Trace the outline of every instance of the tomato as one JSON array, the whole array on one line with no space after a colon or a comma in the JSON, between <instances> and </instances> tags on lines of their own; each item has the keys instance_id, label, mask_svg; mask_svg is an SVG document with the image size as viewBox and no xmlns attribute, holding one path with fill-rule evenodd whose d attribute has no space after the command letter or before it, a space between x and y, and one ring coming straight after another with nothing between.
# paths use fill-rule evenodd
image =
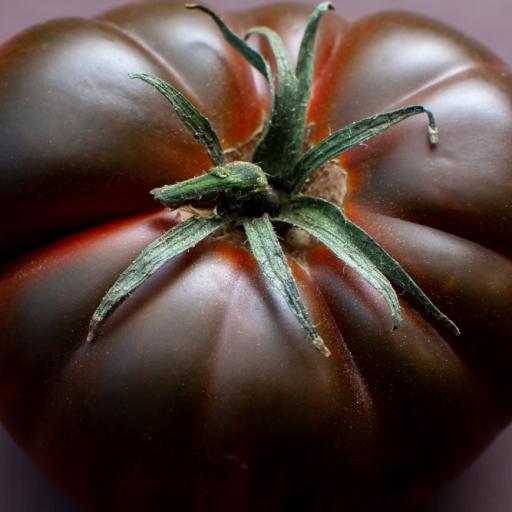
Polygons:
<instances>
[{"instance_id":1,"label":"tomato","mask_svg":"<svg viewBox=\"0 0 512 512\"><path fill-rule=\"evenodd\" d=\"M223 147L243 150L261 128L269 109L266 83L224 39L211 19L173 2L126 6L93 20L56 20L24 32L0 49L0 127L2 267L0 277L0 416L11 434L64 490L94 509L159 510L381 510L416 503L470 462L510 420L512 410L512 315L512 75L502 62L476 43L440 23L410 13L381 13L349 24L333 14L325 15L320 29L309 121L311 142L362 117L414 103L426 104L437 116L441 140L433 149L424 137L424 121L412 118L338 159L349 179L344 212L379 241L461 329L458 338L420 314L414 302L401 296L404 322L394 331L386 303L379 294L321 244L289 257L303 298L333 357L323 359L309 343L290 311L261 274L243 239L213 237L173 260L113 313L96 342L86 343L88 321L105 292L145 246L184 218L182 213L156 207L148 190L195 176L209 167L207 155L160 96L127 76L134 71L156 74L176 86L204 111L221 136ZM239 34L258 24L278 31L295 59L310 8L289 6L269 6L224 17Z\"/></svg>"}]
</instances>

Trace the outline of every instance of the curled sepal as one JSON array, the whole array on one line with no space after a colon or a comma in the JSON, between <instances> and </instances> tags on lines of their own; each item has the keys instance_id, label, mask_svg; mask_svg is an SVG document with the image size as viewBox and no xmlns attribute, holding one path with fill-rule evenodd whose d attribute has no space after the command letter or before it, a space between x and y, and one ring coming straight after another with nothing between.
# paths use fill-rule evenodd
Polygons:
<instances>
[{"instance_id":1,"label":"curled sepal","mask_svg":"<svg viewBox=\"0 0 512 512\"><path fill-rule=\"evenodd\" d=\"M151 191L154 198L167 207L174 208L188 204L200 206L211 206L223 199L230 198L234 200L252 192L263 191L268 185L267 178L259 166L248 162L237 161L213 168L206 174L188 180L158 188Z\"/></svg>"},{"instance_id":2,"label":"curled sepal","mask_svg":"<svg viewBox=\"0 0 512 512\"><path fill-rule=\"evenodd\" d=\"M270 110L271 114L265 124L258 146L260 145L262 140L265 140L270 130L272 122L272 113L275 109L275 87L270 66L264 57L255 49L248 44L245 40L241 38L229 28L219 15L204 5L198 4L187 4L186 8L199 10L210 16L220 29L226 41L236 50L256 69L264 76L267 81L269 86L270 102ZM257 163L260 162L253 157L252 160Z\"/></svg>"},{"instance_id":3,"label":"curled sepal","mask_svg":"<svg viewBox=\"0 0 512 512\"><path fill-rule=\"evenodd\" d=\"M344 251L337 251L340 246L348 249L352 255L359 253L364 255L385 277L399 286L407 293L421 304L427 314L439 321L456 334L460 334L458 327L445 315L440 311L401 266L369 235L359 227L350 221L338 207L322 199L316 197L298 196L290 202L286 211L282 212L278 219L300 227L304 229L314 236L348 264L344 256ZM362 273L355 269L359 273L366 279Z\"/></svg>"},{"instance_id":4,"label":"curled sepal","mask_svg":"<svg viewBox=\"0 0 512 512\"><path fill-rule=\"evenodd\" d=\"M315 40L318 29L318 25L322 15L329 10L334 10L334 6L329 2L323 2L316 7L310 16L301 42L296 69L296 75L304 91L305 95L309 98L312 79L313 77L314 51Z\"/></svg>"},{"instance_id":5,"label":"curled sepal","mask_svg":"<svg viewBox=\"0 0 512 512\"><path fill-rule=\"evenodd\" d=\"M269 65L259 52L250 46L227 26L220 16L206 6L199 4L186 4L186 9L199 10L209 15L219 28L227 42L231 44L235 49L268 80L270 81L271 77Z\"/></svg>"},{"instance_id":6,"label":"curled sepal","mask_svg":"<svg viewBox=\"0 0 512 512\"><path fill-rule=\"evenodd\" d=\"M178 116L183 123L189 130L196 140L204 146L210 158L214 165L221 165L226 162L219 138L216 132L208 120L186 97L170 84L155 76L144 73L129 73L130 78L137 78L142 80L153 86L156 89L169 101Z\"/></svg>"},{"instance_id":7,"label":"curled sepal","mask_svg":"<svg viewBox=\"0 0 512 512\"><path fill-rule=\"evenodd\" d=\"M303 303L297 286L280 245L269 217L266 215L248 220L243 224L253 253L258 263L260 270L286 302L313 344L325 357L330 356L330 352L310 320L307 310Z\"/></svg>"},{"instance_id":8,"label":"curled sepal","mask_svg":"<svg viewBox=\"0 0 512 512\"><path fill-rule=\"evenodd\" d=\"M146 281L166 263L176 256L191 248L223 225L230 221L229 217L214 216L210 217L201 217L195 216L174 227L144 249L129 267L125 269L114 284L103 297L90 322L87 341L93 341L97 335L101 326L116 307L129 296L132 292Z\"/></svg>"},{"instance_id":9,"label":"curled sepal","mask_svg":"<svg viewBox=\"0 0 512 512\"><path fill-rule=\"evenodd\" d=\"M297 163L293 172L290 187L293 193L298 193L301 189L310 175L320 166L344 152L378 135L391 127L412 116L424 113L428 115L428 134L430 142L435 145L438 141L438 132L434 116L431 111L420 105L413 105L360 120L336 131L306 152Z\"/></svg>"}]
</instances>

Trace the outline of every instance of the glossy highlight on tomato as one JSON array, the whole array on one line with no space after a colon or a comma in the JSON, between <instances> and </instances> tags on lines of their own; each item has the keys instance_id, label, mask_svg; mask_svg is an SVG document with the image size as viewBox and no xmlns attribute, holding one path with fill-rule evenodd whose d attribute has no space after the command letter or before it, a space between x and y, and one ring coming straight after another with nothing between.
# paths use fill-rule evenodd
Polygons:
<instances>
[{"instance_id":1,"label":"glossy highlight on tomato","mask_svg":"<svg viewBox=\"0 0 512 512\"><path fill-rule=\"evenodd\" d=\"M0 287L0 417L13 436L63 488L93 509L206 510L381 510L413 504L462 468L509 422L511 410L512 200L512 79L510 71L483 47L439 23L410 13L382 13L349 24L333 13L325 16L320 29L309 118L312 143L360 118L414 103L425 105L437 115L441 142L433 149L425 138L423 120L412 118L338 159L349 179L344 205L347 215L378 240L462 330L458 338L422 316L413 302L401 296L403 324L395 331L384 299L320 244L289 258L304 301L333 357L319 357L289 310L264 279L243 241L214 237L172 261L115 311L94 345L85 342L89 319L105 291L145 246L185 217L183 212L158 209L147 193L153 188L196 176L210 167L206 153L188 133L162 97L127 75L136 71L158 75L180 89L213 123L226 149L249 142L261 128L268 110L268 91L262 78L228 45L210 19L175 2L151 2L121 8L93 20L57 20L24 32L0 49L0 194L6 214L0 220L2 237ZM295 59L310 7L277 5L222 16L240 35L255 25L277 30Z\"/></svg>"}]
</instances>

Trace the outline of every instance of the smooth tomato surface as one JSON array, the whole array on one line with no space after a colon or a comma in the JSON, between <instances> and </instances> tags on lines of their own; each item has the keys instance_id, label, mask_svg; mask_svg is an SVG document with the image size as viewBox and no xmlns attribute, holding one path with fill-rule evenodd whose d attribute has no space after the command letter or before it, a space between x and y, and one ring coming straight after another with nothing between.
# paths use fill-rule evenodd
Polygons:
<instances>
[{"instance_id":1,"label":"smooth tomato surface","mask_svg":"<svg viewBox=\"0 0 512 512\"><path fill-rule=\"evenodd\" d=\"M437 115L441 140L435 149L428 144L424 119L414 117L339 159L348 174L347 215L381 242L463 332L456 338L420 314L415 305L401 296L404 322L395 332L385 300L321 245L290 261L305 301L333 356L325 360L309 343L287 307L264 280L245 244L213 238L169 263L111 316L95 344L85 343L88 322L98 302L120 273L147 244L181 220L179 213L157 209L147 192L155 187L192 177L209 168L207 156L186 130L163 98L142 82L128 79L128 72L151 72L179 87L211 120L227 149L246 142L259 130L266 116L268 99L264 81L226 42L207 16L185 10L180 2L149 2L119 9L93 20L56 20L23 33L0 49L0 198L3 205L0 292L0 416L13 436L62 487L94 509L153 510L367 510L406 505L429 493L470 461L509 420L512 408L512 314L512 75L502 62L473 41L432 20L406 13L381 13L350 24L330 13L321 22L310 116L313 141L357 119L410 104L424 104ZM295 58L310 8L278 5L223 16L240 33L257 24L277 30Z\"/></svg>"}]
</instances>

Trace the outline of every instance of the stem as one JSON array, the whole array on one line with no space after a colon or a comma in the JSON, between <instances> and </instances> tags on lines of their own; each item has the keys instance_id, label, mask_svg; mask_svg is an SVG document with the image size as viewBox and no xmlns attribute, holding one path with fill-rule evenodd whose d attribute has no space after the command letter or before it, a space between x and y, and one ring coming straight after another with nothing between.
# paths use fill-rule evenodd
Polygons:
<instances>
[{"instance_id":1,"label":"stem","mask_svg":"<svg viewBox=\"0 0 512 512\"><path fill-rule=\"evenodd\" d=\"M261 168L252 163L244 162L235 162L212 168L208 173L179 183L158 188L151 191L154 198L167 207L176 208L188 204L200 206L212 206L222 200L230 199L234 201L249 193L265 190L268 186L268 182Z\"/></svg>"}]
</instances>

